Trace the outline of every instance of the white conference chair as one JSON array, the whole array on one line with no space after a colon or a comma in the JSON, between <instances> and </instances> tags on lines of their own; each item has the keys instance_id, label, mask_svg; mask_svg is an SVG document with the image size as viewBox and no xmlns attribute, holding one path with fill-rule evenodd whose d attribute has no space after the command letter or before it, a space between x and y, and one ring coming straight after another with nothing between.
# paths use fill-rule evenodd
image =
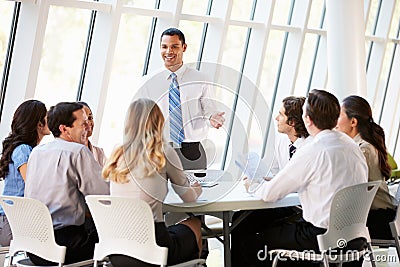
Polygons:
<instances>
[{"instance_id":1,"label":"white conference chair","mask_svg":"<svg viewBox=\"0 0 400 267\"><path fill-rule=\"evenodd\" d=\"M339 263L340 267L343 262L347 262L357 260L364 255L369 257L371 264L375 267L375 264L370 243L371 241L366 223L368 214L373 200L381 182L374 182L364 183L347 187L340 190L336 193L331 204L329 227L326 233L318 236L317 237L319 249L322 253L312 253L309 251L301 251L278 249L270 251L270 255L274 255L273 267L277 266L278 261L282 259L292 259L305 260L323 263L324 267L329 267L329 263ZM343 248L343 245L357 238L365 238L367 241L367 249L360 251L340 251L336 248Z\"/></svg>"},{"instance_id":2,"label":"white conference chair","mask_svg":"<svg viewBox=\"0 0 400 267\"><path fill-rule=\"evenodd\" d=\"M55 240L51 216L46 205L37 200L29 198L22 197L0 196L0 204L3 208L9 222L13 237L10 244L9 251L11 264L13 256L20 251L31 253L49 261L58 263L58 266L64 266L66 247L58 245ZM93 264L91 260L65 265L65 267L85 266ZM16 266L36 266L28 259L24 259L17 262Z\"/></svg>"},{"instance_id":3,"label":"white conference chair","mask_svg":"<svg viewBox=\"0 0 400 267\"><path fill-rule=\"evenodd\" d=\"M162 266L166 266L168 253L168 248L161 247L156 244L154 223L153 216L150 206L145 202L139 199L108 196L92 196L86 196L86 201L94 220L99 237L99 243L95 245L94 258L94 266L97 266L97 261L102 261L110 255L117 254L129 256L147 263ZM203 259L198 259L176 265L174 267L193 266L206 263Z\"/></svg>"},{"instance_id":4,"label":"white conference chair","mask_svg":"<svg viewBox=\"0 0 400 267\"><path fill-rule=\"evenodd\" d=\"M389 224L393 239L388 240L384 239L372 239L371 243L373 246L384 247L395 247L399 260L400 258L400 241L399 237L400 233L400 211L399 206L397 206L395 219L391 222ZM395 197L398 202L400 202L400 186L398 186L397 191Z\"/></svg>"}]
</instances>

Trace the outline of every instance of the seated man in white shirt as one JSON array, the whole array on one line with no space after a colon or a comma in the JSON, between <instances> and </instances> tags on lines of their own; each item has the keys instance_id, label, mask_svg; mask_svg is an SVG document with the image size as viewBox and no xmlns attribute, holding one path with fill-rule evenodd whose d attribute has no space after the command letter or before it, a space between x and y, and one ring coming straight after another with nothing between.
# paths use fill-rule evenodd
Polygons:
<instances>
[{"instance_id":1,"label":"seated man in white shirt","mask_svg":"<svg viewBox=\"0 0 400 267\"><path fill-rule=\"evenodd\" d=\"M295 152L312 140L308 133L302 118L305 97L288 96L282 100L282 105L276 118L277 124L277 129L278 133L275 140L275 148L273 161L270 171L265 179L269 180L277 174L289 161ZM291 216L301 216L301 210L296 207L282 207L284 208L257 210L253 211L248 215L234 229L231 234L232 238L233 262L241 260L234 257L240 257L240 253L234 253L244 238L250 234L256 233L265 227L265 221L272 222ZM234 214L233 222L244 213L240 211Z\"/></svg>"},{"instance_id":2,"label":"seated man in white shirt","mask_svg":"<svg viewBox=\"0 0 400 267\"><path fill-rule=\"evenodd\" d=\"M56 241L59 245L67 247L65 262L67 264L89 259L93 257L94 246L98 239L95 229L86 230L84 225L85 221L85 196L95 194L109 195L109 186L102 178L101 167L85 144L88 127L87 116L82 105L74 102L62 102L50 108L48 115L48 126L55 138L52 142L36 147L32 152L28 162L25 196L41 201L48 207L51 214ZM35 265L55 265L35 255L28 255Z\"/></svg>"},{"instance_id":3,"label":"seated man in white shirt","mask_svg":"<svg viewBox=\"0 0 400 267\"><path fill-rule=\"evenodd\" d=\"M273 177L287 164L296 151L309 142L313 138L308 138L309 135L302 119L303 107L305 101L305 97L290 96L283 99L282 105L276 118L277 124L277 129L278 133L276 137L275 144L274 157L269 176Z\"/></svg>"},{"instance_id":4,"label":"seated man in white shirt","mask_svg":"<svg viewBox=\"0 0 400 267\"><path fill-rule=\"evenodd\" d=\"M289 162L271 181L265 182L256 190L255 195L269 202L274 202L293 192L298 192L303 210L303 219L282 221L278 224L269 224L265 221L265 228L255 234L247 236L236 251L241 254L240 263L233 263L238 266L271 266L269 257L262 258L258 257L259 251L264 250L266 246L269 250L277 248L318 251L317 235L323 234L328 227L331 202L335 193L342 188L356 184L367 182L368 168L364 157L358 146L347 136L337 131L332 130L336 125L340 112L340 106L336 97L326 91L313 89L309 94L304 106L303 119L308 132L314 137L310 143L294 154ZM364 244L364 240L355 243L353 249L361 248ZM297 266L298 262L288 262L289 266ZM308 261L307 266L311 266Z\"/></svg>"}]
</instances>

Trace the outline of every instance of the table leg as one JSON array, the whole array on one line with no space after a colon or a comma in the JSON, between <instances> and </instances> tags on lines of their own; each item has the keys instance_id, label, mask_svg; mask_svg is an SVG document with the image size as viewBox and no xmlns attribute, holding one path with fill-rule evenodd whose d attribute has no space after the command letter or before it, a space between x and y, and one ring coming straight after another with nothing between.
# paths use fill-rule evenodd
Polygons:
<instances>
[{"instance_id":1,"label":"table leg","mask_svg":"<svg viewBox=\"0 0 400 267\"><path fill-rule=\"evenodd\" d=\"M224 211L223 214L223 227L224 247L224 266L227 267L231 267L231 259L230 240L230 229L229 225L230 221L230 211Z\"/></svg>"}]
</instances>

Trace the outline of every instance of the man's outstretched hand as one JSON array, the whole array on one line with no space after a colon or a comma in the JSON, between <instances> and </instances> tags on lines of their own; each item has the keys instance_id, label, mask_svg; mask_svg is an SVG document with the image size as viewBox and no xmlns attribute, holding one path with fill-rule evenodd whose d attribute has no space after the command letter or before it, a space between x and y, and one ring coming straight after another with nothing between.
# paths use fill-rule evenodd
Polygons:
<instances>
[{"instance_id":1,"label":"man's outstretched hand","mask_svg":"<svg viewBox=\"0 0 400 267\"><path fill-rule=\"evenodd\" d=\"M217 129L218 129L224 124L225 120L226 119L222 116L226 113L224 112L214 113L210 118L210 122L212 126L213 127Z\"/></svg>"}]
</instances>

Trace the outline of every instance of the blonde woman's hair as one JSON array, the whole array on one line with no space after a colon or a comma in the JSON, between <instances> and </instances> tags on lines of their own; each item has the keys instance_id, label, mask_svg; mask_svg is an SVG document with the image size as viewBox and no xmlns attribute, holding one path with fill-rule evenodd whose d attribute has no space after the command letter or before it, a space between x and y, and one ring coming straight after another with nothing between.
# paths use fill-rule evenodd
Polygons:
<instances>
[{"instance_id":1,"label":"blonde woman's hair","mask_svg":"<svg viewBox=\"0 0 400 267\"><path fill-rule=\"evenodd\" d=\"M117 183L129 183L130 173L136 178L143 178L151 175L156 172L158 172L166 165L166 159L163 150L163 143L162 134L164 123L164 118L162 112L155 102L149 99L145 99L141 98L130 104L125 121L124 139L122 145L118 147L113 151L104 168L102 174L104 178Z\"/></svg>"}]
</instances>

